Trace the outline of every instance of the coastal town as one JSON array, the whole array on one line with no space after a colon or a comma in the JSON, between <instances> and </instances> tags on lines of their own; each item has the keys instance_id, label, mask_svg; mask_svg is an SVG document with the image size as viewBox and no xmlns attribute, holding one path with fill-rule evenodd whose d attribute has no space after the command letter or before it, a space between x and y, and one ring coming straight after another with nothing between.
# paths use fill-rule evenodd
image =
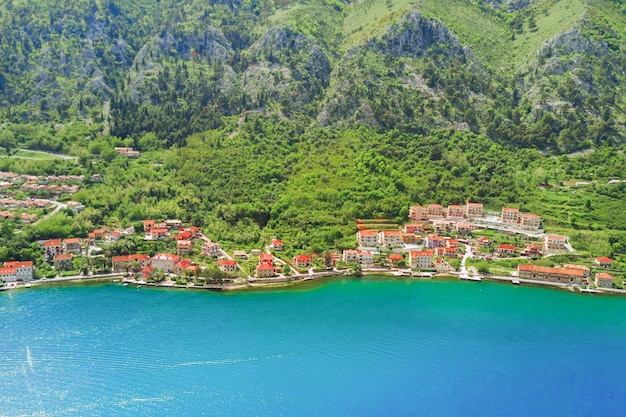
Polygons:
<instances>
[{"instance_id":1,"label":"coastal town","mask_svg":"<svg viewBox=\"0 0 626 417\"><path fill-rule=\"evenodd\" d=\"M154 220L147 219L137 225L119 229L103 227L92 231L84 238L49 239L39 242L46 267L35 268L32 261L17 260L6 262L0 270L0 279L4 289L41 283L102 278L118 278L129 284L221 290L283 285L330 276L373 274L417 278L455 278L474 281L489 280L507 281L514 284L555 285L586 292L621 291L621 270L611 258L604 257L559 263L551 260L576 253L567 236L543 232L540 216L511 207L503 207L498 213L485 210L482 203L468 202L464 205L443 206L439 204L417 205L410 207L408 219L402 225L388 219L356 219L355 248L341 251L329 251L321 254L296 252L278 237L274 237L261 248L224 250L219 242L213 241L199 228L175 219ZM127 239L141 239L154 253L120 253L119 243Z\"/></svg>"}]
</instances>

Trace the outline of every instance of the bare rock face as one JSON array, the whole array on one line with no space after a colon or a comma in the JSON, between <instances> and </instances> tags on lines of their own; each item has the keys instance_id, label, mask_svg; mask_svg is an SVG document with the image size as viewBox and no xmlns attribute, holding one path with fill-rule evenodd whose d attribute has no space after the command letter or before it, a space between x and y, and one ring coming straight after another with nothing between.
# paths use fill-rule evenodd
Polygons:
<instances>
[{"instance_id":1,"label":"bare rock face","mask_svg":"<svg viewBox=\"0 0 626 417\"><path fill-rule=\"evenodd\" d=\"M459 40L444 24L435 19L430 19L424 18L419 12L414 12L409 14L399 23L391 27L387 33L379 40L375 39L368 42L367 47L378 52L391 54L395 57L420 57L429 54L442 54L447 56L458 55L465 55L466 53Z\"/></svg>"},{"instance_id":2,"label":"bare rock face","mask_svg":"<svg viewBox=\"0 0 626 417\"><path fill-rule=\"evenodd\" d=\"M243 72L242 85L245 92L254 98L260 94L267 94L268 98L289 100L301 106L311 102L315 96L322 93L329 80L331 69L329 59L313 39L298 32L290 26L271 27L258 41L250 47L245 56L249 63L248 68Z\"/></svg>"}]
</instances>

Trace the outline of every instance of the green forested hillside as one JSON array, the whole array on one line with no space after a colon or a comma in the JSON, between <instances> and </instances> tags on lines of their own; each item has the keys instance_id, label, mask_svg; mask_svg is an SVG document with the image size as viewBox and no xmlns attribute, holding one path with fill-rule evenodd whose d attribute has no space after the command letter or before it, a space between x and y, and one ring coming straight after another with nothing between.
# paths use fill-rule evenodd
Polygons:
<instances>
[{"instance_id":1,"label":"green forested hillside","mask_svg":"<svg viewBox=\"0 0 626 417\"><path fill-rule=\"evenodd\" d=\"M604 229L604 242L626 223L615 210L625 195L620 185L608 187L605 180L622 175L624 140L626 6L619 0L300 0L28 0L13 0L0 3L0 144L11 157L17 147L68 153L77 157L75 161L38 162L0 159L2 169L28 173L51 172L101 173L106 179L73 197L89 205L85 212L58 220L66 233L84 234L92 225L133 223L145 218L179 217L206 227L216 239L254 246L274 235L289 236L294 247L351 246L355 217L403 217L410 203L481 201L495 208L507 203L546 215L548 226L580 230L579 242L589 241L588 230ZM602 203L586 205L559 187L546 192L536 187L541 183L561 184L575 178L594 182L583 198ZM143 153L137 161L117 156L114 146L131 146ZM59 232L44 225L29 231L37 238ZM593 148L597 151L572 158L564 154Z\"/></svg>"}]
</instances>

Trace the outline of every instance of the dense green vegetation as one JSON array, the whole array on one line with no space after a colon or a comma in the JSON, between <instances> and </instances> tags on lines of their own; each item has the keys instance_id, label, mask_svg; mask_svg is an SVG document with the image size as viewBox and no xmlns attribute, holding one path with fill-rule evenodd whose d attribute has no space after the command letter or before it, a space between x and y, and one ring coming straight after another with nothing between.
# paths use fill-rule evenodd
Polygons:
<instances>
[{"instance_id":1,"label":"dense green vegetation","mask_svg":"<svg viewBox=\"0 0 626 417\"><path fill-rule=\"evenodd\" d=\"M411 204L435 202L446 204L477 200L495 209L507 204L542 215L547 229L570 235L575 246L591 254L620 255L626 251L626 218L620 206L626 197L626 183L607 185L609 179L622 176L623 155L626 10L622 1L540 0L518 10L506 1L456 0L441 1L237 0L96 0L12 1L0 5L0 169L33 174L101 174L105 180L73 196L89 208L78 214L65 213L19 233L3 227L1 259L39 259L33 241L47 237L82 236L100 224L123 226L149 218L178 218L203 227L210 236L228 247L259 247L275 235L284 238L290 251L339 249L354 246L355 218L387 217L402 222ZM15 148L61 152L74 156L73 160L50 159ZM136 161L119 156L115 146L131 146L143 152ZM590 182L586 188L569 187L570 180ZM576 156L564 153L594 148L592 152Z\"/></svg>"}]
</instances>

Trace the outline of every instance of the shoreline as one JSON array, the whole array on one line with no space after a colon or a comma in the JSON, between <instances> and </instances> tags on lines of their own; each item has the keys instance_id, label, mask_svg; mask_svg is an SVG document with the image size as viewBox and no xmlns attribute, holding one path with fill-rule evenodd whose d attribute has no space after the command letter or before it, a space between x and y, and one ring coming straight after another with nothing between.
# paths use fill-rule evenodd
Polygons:
<instances>
[{"instance_id":1,"label":"shoreline","mask_svg":"<svg viewBox=\"0 0 626 417\"><path fill-rule=\"evenodd\" d=\"M475 280L463 280L458 273L448 273L424 275L414 275L405 269L393 268L370 268L357 275L335 270L307 275L258 279L244 279L244 282L234 283L195 285L179 285L169 282L150 282L138 281L118 273L102 274L96 276L62 277L24 282L18 282L15 288L4 292L9 292L15 290L23 290L38 287L69 286L76 286L103 283L118 283L127 285L142 286L161 289L190 290L200 290L224 293L253 292L263 291L309 289L339 279L359 279L374 276L400 281L419 281L423 280L456 281L508 283L513 286L521 285L566 291L572 293L582 294L626 296L626 290L604 288L600 289L585 289L565 283L522 279L515 277L492 275L484 275ZM518 281L519 285L512 282Z\"/></svg>"}]
</instances>

